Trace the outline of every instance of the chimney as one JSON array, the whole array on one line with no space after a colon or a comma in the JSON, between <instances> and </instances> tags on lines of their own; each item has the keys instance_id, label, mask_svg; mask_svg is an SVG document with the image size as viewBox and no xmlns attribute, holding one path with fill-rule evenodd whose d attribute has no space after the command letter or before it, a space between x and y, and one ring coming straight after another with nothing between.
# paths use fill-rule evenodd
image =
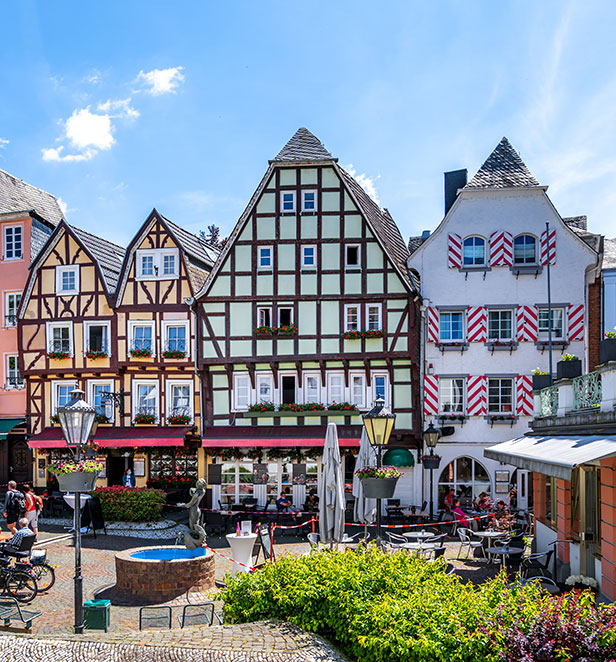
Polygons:
<instances>
[{"instance_id":1,"label":"chimney","mask_svg":"<svg viewBox=\"0 0 616 662\"><path fill-rule=\"evenodd\" d=\"M457 197L457 191L465 186L467 182L467 169L463 169L444 173L444 188L445 210L446 215Z\"/></svg>"}]
</instances>

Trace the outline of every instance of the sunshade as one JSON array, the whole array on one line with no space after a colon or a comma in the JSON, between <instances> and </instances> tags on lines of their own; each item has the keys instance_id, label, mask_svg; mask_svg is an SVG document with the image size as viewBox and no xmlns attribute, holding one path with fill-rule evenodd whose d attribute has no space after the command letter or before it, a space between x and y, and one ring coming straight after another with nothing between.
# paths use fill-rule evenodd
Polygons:
<instances>
[{"instance_id":1,"label":"sunshade","mask_svg":"<svg viewBox=\"0 0 616 662\"><path fill-rule=\"evenodd\" d=\"M336 424L330 422L327 428L323 451L321 480L319 486L319 526L320 534L322 542L338 542L342 539L344 531L344 490L340 451Z\"/></svg>"},{"instance_id":2,"label":"sunshade","mask_svg":"<svg viewBox=\"0 0 616 662\"><path fill-rule=\"evenodd\" d=\"M355 497L354 512L354 521L360 523L369 524L374 521L376 514L376 499L368 498L364 498L364 491L362 481L355 475L353 481L352 492ZM359 452L356 458L356 469L376 465L376 455L375 451L369 442L368 436L364 428L360 440Z\"/></svg>"}]
</instances>

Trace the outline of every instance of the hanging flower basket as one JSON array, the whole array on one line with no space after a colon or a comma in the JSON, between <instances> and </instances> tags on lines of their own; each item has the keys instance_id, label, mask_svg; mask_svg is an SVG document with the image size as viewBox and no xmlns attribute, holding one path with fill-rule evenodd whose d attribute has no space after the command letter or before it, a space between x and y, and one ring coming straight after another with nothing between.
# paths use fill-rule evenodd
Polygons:
<instances>
[{"instance_id":1,"label":"hanging flower basket","mask_svg":"<svg viewBox=\"0 0 616 662\"><path fill-rule=\"evenodd\" d=\"M393 497L398 480L403 474L396 467L389 466L380 468L374 467L365 467L356 471L355 475L360 478L364 491L364 497L369 498L383 499Z\"/></svg>"},{"instance_id":2,"label":"hanging flower basket","mask_svg":"<svg viewBox=\"0 0 616 662\"><path fill-rule=\"evenodd\" d=\"M95 487L97 477L104 467L102 462L94 460L83 460L78 462L72 461L63 462L49 466L49 471L55 475L58 481L59 487L59 491L66 492L87 492L92 491Z\"/></svg>"},{"instance_id":3,"label":"hanging flower basket","mask_svg":"<svg viewBox=\"0 0 616 662\"><path fill-rule=\"evenodd\" d=\"M438 469L440 465L441 457L437 455L429 455L422 457L422 463L425 469Z\"/></svg>"}]
</instances>

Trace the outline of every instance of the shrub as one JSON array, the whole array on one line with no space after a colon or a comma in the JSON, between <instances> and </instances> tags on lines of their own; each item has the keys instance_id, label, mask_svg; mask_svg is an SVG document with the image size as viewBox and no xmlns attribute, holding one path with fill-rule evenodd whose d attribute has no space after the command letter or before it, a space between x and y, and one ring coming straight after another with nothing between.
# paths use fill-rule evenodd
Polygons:
<instances>
[{"instance_id":1,"label":"shrub","mask_svg":"<svg viewBox=\"0 0 616 662\"><path fill-rule=\"evenodd\" d=\"M560 357L559 361L575 361L580 360L578 359L580 358L575 355L569 353L565 353Z\"/></svg>"},{"instance_id":2,"label":"shrub","mask_svg":"<svg viewBox=\"0 0 616 662\"><path fill-rule=\"evenodd\" d=\"M166 497L162 490L145 488L131 488L119 486L103 487L94 490L91 494L100 498L103 516L106 521L151 521L159 519Z\"/></svg>"}]
</instances>

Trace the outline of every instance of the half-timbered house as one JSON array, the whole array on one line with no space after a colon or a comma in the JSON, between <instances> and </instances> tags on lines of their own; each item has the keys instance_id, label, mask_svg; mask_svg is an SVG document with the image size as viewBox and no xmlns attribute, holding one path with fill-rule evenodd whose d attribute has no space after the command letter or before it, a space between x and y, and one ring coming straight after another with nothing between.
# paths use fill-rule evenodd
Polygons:
<instances>
[{"instance_id":1,"label":"half-timbered house","mask_svg":"<svg viewBox=\"0 0 616 662\"><path fill-rule=\"evenodd\" d=\"M202 352L198 362L203 376L205 400L203 442L214 462L222 456L221 486L213 486L213 500L234 503L254 495L261 503L292 484L295 504L303 505L306 475L310 486L318 481L320 456L327 422L336 422L342 449L357 447L361 431L361 416L380 395L398 416L391 444L413 448L417 440L416 395L417 359L416 286L405 263L409 252L389 212L379 207L311 132L301 128L273 160L232 233L210 277L197 295ZM253 477L263 469L270 475L266 485L253 486ZM347 460L348 476L354 464Z\"/></svg>"}]
</instances>

